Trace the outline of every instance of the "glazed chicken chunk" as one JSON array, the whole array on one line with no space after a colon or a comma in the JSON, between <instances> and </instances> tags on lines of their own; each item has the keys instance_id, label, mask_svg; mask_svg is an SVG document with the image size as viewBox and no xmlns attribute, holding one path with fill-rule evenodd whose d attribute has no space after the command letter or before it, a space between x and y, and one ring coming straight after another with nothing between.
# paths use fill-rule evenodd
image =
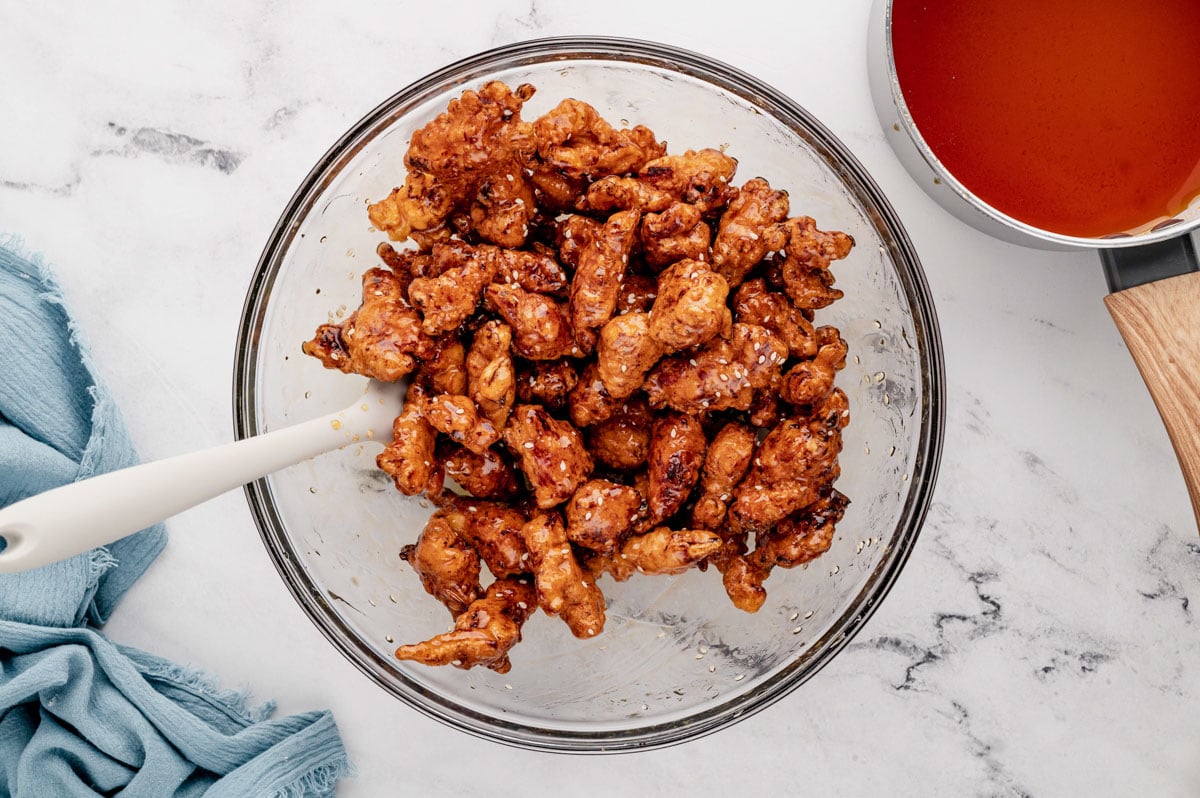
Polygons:
<instances>
[{"instance_id":1,"label":"glazed chicken chunk","mask_svg":"<svg viewBox=\"0 0 1200 798\"><path fill-rule=\"evenodd\" d=\"M699 478L705 455L706 441L701 425L695 417L667 411L653 422L649 447L647 500L652 520L658 522L669 518L679 510Z\"/></svg>"},{"instance_id":2,"label":"glazed chicken chunk","mask_svg":"<svg viewBox=\"0 0 1200 798\"><path fill-rule=\"evenodd\" d=\"M422 323L417 313L409 307L402 294L402 284L393 272L374 267L363 275L362 305L341 324L321 324L314 338L302 344L304 352L319 359L325 367L389 382L398 380L413 371L419 359L430 356L434 349L434 341L422 329Z\"/></svg>"},{"instance_id":3,"label":"glazed chicken chunk","mask_svg":"<svg viewBox=\"0 0 1200 798\"><path fill-rule=\"evenodd\" d=\"M650 335L650 315L646 313L632 312L611 319L602 329L597 344L597 373L609 395L616 399L624 399L641 387L650 368L657 362L663 351L657 340Z\"/></svg>"},{"instance_id":4,"label":"glazed chicken chunk","mask_svg":"<svg viewBox=\"0 0 1200 798\"><path fill-rule=\"evenodd\" d=\"M468 377L468 395L497 430L505 426L516 396L515 372L511 354L512 330L508 325L492 319L478 329L465 363Z\"/></svg>"},{"instance_id":5,"label":"glazed chicken chunk","mask_svg":"<svg viewBox=\"0 0 1200 798\"><path fill-rule=\"evenodd\" d=\"M495 581L488 588L484 597L475 601L456 619L453 630L419 643L399 646L395 652L396 659L416 661L428 665L452 665L465 669L482 665L503 674L512 668L507 654L521 638L521 627L537 606L537 592L527 578L506 578Z\"/></svg>"},{"instance_id":6,"label":"glazed chicken chunk","mask_svg":"<svg viewBox=\"0 0 1200 798\"><path fill-rule=\"evenodd\" d=\"M646 262L651 268L660 269L684 259L702 261L708 260L711 234L710 228L703 220L702 211L696 206L681 202L675 202L662 213L647 213L642 220L640 236Z\"/></svg>"},{"instance_id":7,"label":"glazed chicken chunk","mask_svg":"<svg viewBox=\"0 0 1200 798\"><path fill-rule=\"evenodd\" d=\"M744 184L723 215L712 248L712 263L714 270L724 278L730 286L738 286L748 273L769 251L781 249L786 241L786 235L775 226L787 219L789 204L786 192L774 190L764 179L755 178Z\"/></svg>"},{"instance_id":8,"label":"glazed chicken chunk","mask_svg":"<svg viewBox=\"0 0 1200 798\"><path fill-rule=\"evenodd\" d=\"M643 500L641 494L633 487L601 479L592 479L585 483L574 493L566 507L566 534L570 542L587 549L602 552L611 552L623 541L643 512Z\"/></svg>"},{"instance_id":9,"label":"glazed chicken chunk","mask_svg":"<svg viewBox=\"0 0 1200 798\"><path fill-rule=\"evenodd\" d=\"M626 130L614 129L590 104L574 99L566 99L532 124L539 162L565 176L594 178L636 171L646 162L663 154L666 147L656 141L652 132L641 126Z\"/></svg>"},{"instance_id":10,"label":"glazed chicken chunk","mask_svg":"<svg viewBox=\"0 0 1200 798\"><path fill-rule=\"evenodd\" d=\"M427 523L415 544L401 548L400 557L408 562L418 574L426 591L447 607L451 614L456 617L466 610L469 605L484 594L480 585L481 559L472 547L462 540L445 518L435 514Z\"/></svg>"},{"instance_id":11,"label":"glazed chicken chunk","mask_svg":"<svg viewBox=\"0 0 1200 798\"><path fill-rule=\"evenodd\" d=\"M392 477L397 490L406 495L416 495L436 484L439 489L443 474L436 467L435 447L436 432L423 417L420 407L427 391L418 383L413 383L409 386L404 407L393 423L393 439L376 458L377 467Z\"/></svg>"},{"instance_id":12,"label":"glazed chicken chunk","mask_svg":"<svg viewBox=\"0 0 1200 798\"><path fill-rule=\"evenodd\" d=\"M433 515L444 519L462 540L466 541L478 554L491 573L498 578L517 575L528 571L528 555L520 530L527 520L525 515L510 505L500 502L455 498Z\"/></svg>"},{"instance_id":13,"label":"glazed chicken chunk","mask_svg":"<svg viewBox=\"0 0 1200 798\"><path fill-rule=\"evenodd\" d=\"M517 405L503 434L505 444L517 459L533 491L538 507L548 509L566 501L587 478L593 469L593 461L584 446L580 432L572 425L554 418L541 407L533 405Z\"/></svg>"},{"instance_id":14,"label":"glazed chicken chunk","mask_svg":"<svg viewBox=\"0 0 1200 798\"><path fill-rule=\"evenodd\" d=\"M536 585L539 605L548 615L561 616L575 636L581 638L593 637L602 631L605 623L605 599L590 574L585 574L574 555L559 513L542 513L537 515L523 527L522 533L529 552Z\"/></svg>"},{"instance_id":15,"label":"glazed chicken chunk","mask_svg":"<svg viewBox=\"0 0 1200 798\"><path fill-rule=\"evenodd\" d=\"M513 351L521 357L531 360L555 360L567 356L578 356L583 353L576 345L573 331L565 307L548 296L527 291L517 285L493 283L486 288L485 295L486 301L513 329Z\"/></svg>"},{"instance_id":16,"label":"glazed chicken chunk","mask_svg":"<svg viewBox=\"0 0 1200 798\"><path fill-rule=\"evenodd\" d=\"M695 414L726 409L747 410L751 405L756 390L773 386L779 379L780 368L786 360L787 350L781 341L764 328L748 324L733 324L730 339L718 338L693 355L682 354L663 359L646 378L645 389L652 407L669 407L680 412Z\"/></svg>"},{"instance_id":17,"label":"glazed chicken chunk","mask_svg":"<svg viewBox=\"0 0 1200 798\"><path fill-rule=\"evenodd\" d=\"M671 266L660 275L657 295L649 314L649 333L665 352L674 352L703 344L731 325L731 314L725 304L728 293L726 280L699 261L683 260Z\"/></svg>"},{"instance_id":18,"label":"glazed chicken chunk","mask_svg":"<svg viewBox=\"0 0 1200 798\"><path fill-rule=\"evenodd\" d=\"M593 231L580 249L570 290L570 303L571 321L577 337L581 331L599 327L614 315L630 252L636 239L637 226L640 217L637 211L622 211L611 216L604 225Z\"/></svg>"},{"instance_id":19,"label":"glazed chicken chunk","mask_svg":"<svg viewBox=\"0 0 1200 798\"><path fill-rule=\"evenodd\" d=\"M588 559L589 570L596 577L608 572L617 581L625 581L635 573L650 575L665 575L680 574L697 565L722 547L721 537L712 531L687 529L674 530L661 525L646 533L630 536L615 553L598 555Z\"/></svg>"}]
</instances>

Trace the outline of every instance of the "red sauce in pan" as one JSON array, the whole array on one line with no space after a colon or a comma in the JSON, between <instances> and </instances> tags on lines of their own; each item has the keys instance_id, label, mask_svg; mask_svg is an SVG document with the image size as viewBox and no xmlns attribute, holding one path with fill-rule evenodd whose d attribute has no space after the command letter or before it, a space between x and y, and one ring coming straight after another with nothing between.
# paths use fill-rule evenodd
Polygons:
<instances>
[{"instance_id":1,"label":"red sauce in pan","mask_svg":"<svg viewBox=\"0 0 1200 798\"><path fill-rule=\"evenodd\" d=\"M1200 193L1200 0L894 0L892 26L894 56L900 87L918 129L933 153L963 185L997 210L1041 229L1074 236L1097 237L1132 230L1179 213Z\"/></svg>"}]
</instances>

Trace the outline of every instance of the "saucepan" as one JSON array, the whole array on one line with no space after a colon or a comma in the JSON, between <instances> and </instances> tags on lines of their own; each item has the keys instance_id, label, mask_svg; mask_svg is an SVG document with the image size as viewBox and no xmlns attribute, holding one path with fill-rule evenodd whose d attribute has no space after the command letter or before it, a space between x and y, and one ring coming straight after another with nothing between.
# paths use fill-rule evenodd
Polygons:
<instances>
[{"instance_id":1,"label":"saucepan","mask_svg":"<svg viewBox=\"0 0 1200 798\"><path fill-rule=\"evenodd\" d=\"M1200 74L1194 62L1200 10L1191 0L1169 1L1149 8L1107 1L1081 12L1072 2L1032 0L876 0L872 12L868 53L872 95L885 135L909 172L934 200L967 224L1006 241L1039 249L1097 249L1110 290L1106 304L1155 401L1181 465L1196 517L1200 524L1200 273L1191 232L1200 227Z\"/></svg>"}]
</instances>

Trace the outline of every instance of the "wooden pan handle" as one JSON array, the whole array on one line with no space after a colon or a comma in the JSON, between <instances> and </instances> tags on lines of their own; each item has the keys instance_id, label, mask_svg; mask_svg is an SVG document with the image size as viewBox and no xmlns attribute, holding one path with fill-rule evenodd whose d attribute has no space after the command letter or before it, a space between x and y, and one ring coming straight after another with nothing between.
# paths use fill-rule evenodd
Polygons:
<instances>
[{"instance_id":1,"label":"wooden pan handle","mask_svg":"<svg viewBox=\"0 0 1200 798\"><path fill-rule=\"evenodd\" d=\"M1105 302L1140 372L1159 411L1175 450L1187 485L1198 526L1200 526L1200 272L1194 272L1133 287L1106 296Z\"/></svg>"}]
</instances>

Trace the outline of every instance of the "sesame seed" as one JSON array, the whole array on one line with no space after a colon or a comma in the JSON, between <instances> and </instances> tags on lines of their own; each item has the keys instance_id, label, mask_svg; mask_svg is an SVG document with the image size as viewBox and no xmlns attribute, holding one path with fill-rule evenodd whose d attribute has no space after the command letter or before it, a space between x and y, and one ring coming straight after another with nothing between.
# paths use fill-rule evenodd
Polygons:
<instances>
[{"instance_id":1,"label":"sesame seed","mask_svg":"<svg viewBox=\"0 0 1200 798\"><path fill-rule=\"evenodd\" d=\"M527 603L523 601L521 601L517 603L518 608L523 609L527 609Z\"/></svg>"},{"instance_id":2,"label":"sesame seed","mask_svg":"<svg viewBox=\"0 0 1200 798\"><path fill-rule=\"evenodd\" d=\"M620 369L621 373L627 373L627 365L625 364L621 364Z\"/></svg>"},{"instance_id":3,"label":"sesame seed","mask_svg":"<svg viewBox=\"0 0 1200 798\"><path fill-rule=\"evenodd\" d=\"M534 444L532 441L528 441L523 444L523 448L530 450L534 448Z\"/></svg>"},{"instance_id":4,"label":"sesame seed","mask_svg":"<svg viewBox=\"0 0 1200 798\"><path fill-rule=\"evenodd\" d=\"M564 471L568 470L566 465L565 460L561 461L560 462L560 471L566 472Z\"/></svg>"},{"instance_id":5,"label":"sesame seed","mask_svg":"<svg viewBox=\"0 0 1200 798\"><path fill-rule=\"evenodd\" d=\"M764 363L766 359L765 356L761 355L757 358L757 363L762 364Z\"/></svg>"},{"instance_id":6,"label":"sesame seed","mask_svg":"<svg viewBox=\"0 0 1200 798\"><path fill-rule=\"evenodd\" d=\"M585 513L584 518L585 521L591 520L592 516L592 513L593 512L589 511Z\"/></svg>"},{"instance_id":7,"label":"sesame seed","mask_svg":"<svg viewBox=\"0 0 1200 798\"><path fill-rule=\"evenodd\" d=\"M697 361L693 358L689 360L689 364L694 367L697 367Z\"/></svg>"}]
</instances>

